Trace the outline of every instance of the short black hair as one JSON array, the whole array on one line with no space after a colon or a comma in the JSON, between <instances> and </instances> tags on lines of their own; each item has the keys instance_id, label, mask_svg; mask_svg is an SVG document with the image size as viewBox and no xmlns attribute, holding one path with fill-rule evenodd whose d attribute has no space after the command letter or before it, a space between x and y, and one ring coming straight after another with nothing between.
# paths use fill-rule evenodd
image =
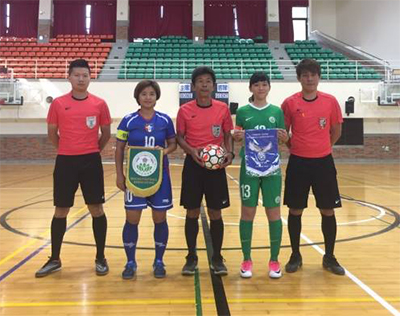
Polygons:
<instances>
[{"instance_id":1,"label":"short black hair","mask_svg":"<svg viewBox=\"0 0 400 316\"><path fill-rule=\"evenodd\" d=\"M192 80L192 84L194 85L197 78L198 77L205 74L209 74L212 78L214 84L216 83L216 79L215 72L209 67L205 66L202 66L195 68L192 73L191 80Z\"/></svg>"},{"instance_id":2,"label":"short black hair","mask_svg":"<svg viewBox=\"0 0 400 316\"><path fill-rule=\"evenodd\" d=\"M258 82L267 82L269 86L271 86L269 77L265 72L259 71L254 73L253 74L250 78L249 83L249 87ZM252 95L248 100L250 103L253 102L254 102L254 95Z\"/></svg>"},{"instance_id":3,"label":"short black hair","mask_svg":"<svg viewBox=\"0 0 400 316\"><path fill-rule=\"evenodd\" d=\"M87 68L89 71L90 74L90 67L88 63L85 59L76 59L71 62L69 66L68 74L71 75L73 68Z\"/></svg>"},{"instance_id":4,"label":"short black hair","mask_svg":"<svg viewBox=\"0 0 400 316\"><path fill-rule=\"evenodd\" d=\"M270 85L270 79L268 75L264 72L260 71L258 71L254 73L253 74L250 78L249 82L249 86L250 86L258 82L262 82L266 81L270 87L271 83Z\"/></svg>"},{"instance_id":5,"label":"short black hair","mask_svg":"<svg viewBox=\"0 0 400 316\"><path fill-rule=\"evenodd\" d=\"M156 81L152 80L141 80L136 86L134 92L134 97L139 105L140 105L139 100L139 96L142 91L148 87L152 87L155 90L156 94L156 100L158 100L160 98L161 94L161 90L159 85Z\"/></svg>"},{"instance_id":6,"label":"short black hair","mask_svg":"<svg viewBox=\"0 0 400 316\"><path fill-rule=\"evenodd\" d=\"M300 77L302 73L306 72L310 72L313 74L318 74L319 78L321 75L321 68L319 64L316 60L312 59L303 59L296 67L296 73L298 78Z\"/></svg>"}]
</instances>

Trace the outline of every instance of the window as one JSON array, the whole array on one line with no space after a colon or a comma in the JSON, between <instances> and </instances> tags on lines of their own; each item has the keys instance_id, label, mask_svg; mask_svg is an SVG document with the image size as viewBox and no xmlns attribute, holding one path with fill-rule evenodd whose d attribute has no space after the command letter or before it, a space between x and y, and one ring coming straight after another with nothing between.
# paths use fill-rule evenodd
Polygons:
<instances>
[{"instance_id":1,"label":"window","mask_svg":"<svg viewBox=\"0 0 400 316\"><path fill-rule=\"evenodd\" d=\"M234 23L234 27L235 35L238 36L239 36L238 22L237 15L237 10L236 6L233 7Z\"/></svg>"},{"instance_id":2,"label":"window","mask_svg":"<svg viewBox=\"0 0 400 316\"><path fill-rule=\"evenodd\" d=\"M307 40L308 36L308 8L306 7L293 7L292 10L293 28L294 40Z\"/></svg>"},{"instance_id":3,"label":"window","mask_svg":"<svg viewBox=\"0 0 400 316\"><path fill-rule=\"evenodd\" d=\"M6 5L6 30L6 34L9 33L10 23L10 5L8 2Z\"/></svg>"},{"instance_id":4,"label":"window","mask_svg":"<svg viewBox=\"0 0 400 316\"><path fill-rule=\"evenodd\" d=\"M164 7L162 4L160 7L160 18L163 19L164 13Z\"/></svg>"},{"instance_id":5,"label":"window","mask_svg":"<svg viewBox=\"0 0 400 316\"><path fill-rule=\"evenodd\" d=\"M91 5L86 5L86 34L90 34L91 17Z\"/></svg>"}]
</instances>

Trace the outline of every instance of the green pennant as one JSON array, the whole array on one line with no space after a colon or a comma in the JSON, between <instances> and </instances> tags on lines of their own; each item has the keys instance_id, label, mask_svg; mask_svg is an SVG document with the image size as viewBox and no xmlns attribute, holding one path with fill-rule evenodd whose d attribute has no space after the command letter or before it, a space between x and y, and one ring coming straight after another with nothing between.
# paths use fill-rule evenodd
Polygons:
<instances>
[{"instance_id":1,"label":"green pennant","mask_svg":"<svg viewBox=\"0 0 400 316\"><path fill-rule=\"evenodd\" d=\"M157 192L162 182L163 158L163 151L162 149L134 146L129 146L128 149L127 170L126 177L126 185L129 191L131 191L136 197L147 197L152 195Z\"/></svg>"}]
</instances>

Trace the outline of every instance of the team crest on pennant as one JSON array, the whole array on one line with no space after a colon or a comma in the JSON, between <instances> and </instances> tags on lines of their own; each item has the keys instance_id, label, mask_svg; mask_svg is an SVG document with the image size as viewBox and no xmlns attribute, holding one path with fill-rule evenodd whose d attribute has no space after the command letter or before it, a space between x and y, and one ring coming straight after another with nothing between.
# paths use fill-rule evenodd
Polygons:
<instances>
[{"instance_id":1,"label":"team crest on pennant","mask_svg":"<svg viewBox=\"0 0 400 316\"><path fill-rule=\"evenodd\" d=\"M95 127L96 123L96 116L88 116L90 117L86 117L86 124L88 128L93 129Z\"/></svg>"},{"instance_id":2,"label":"team crest on pennant","mask_svg":"<svg viewBox=\"0 0 400 316\"><path fill-rule=\"evenodd\" d=\"M278 149L278 144L277 129L262 129L258 130L254 129L249 130L245 130L245 160L246 174L247 174L253 177L264 177L280 173L280 157Z\"/></svg>"},{"instance_id":3,"label":"team crest on pennant","mask_svg":"<svg viewBox=\"0 0 400 316\"><path fill-rule=\"evenodd\" d=\"M128 147L128 159L127 164L126 185L129 191L131 191L136 197L147 197L152 195L157 192L162 182L163 154L162 149L134 146Z\"/></svg>"},{"instance_id":4,"label":"team crest on pennant","mask_svg":"<svg viewBox=\"0 0 400 316\"><path fill-rule=\"evenodd\" d=\"M326 118L322 117L323 118L319 118L319 125L321 129L324 129L326 126Z\"/></svg>"},{"instance_id":5,"label":"team crest on pennant","mask_svg":"<svg viewBox=\"0 0 400 316\"><path fill-rule=\"evenodd\" d=\"M219 137L221 133L221 125L212 125L212 133L214 137Z\"/></svg>"}]
</instances>

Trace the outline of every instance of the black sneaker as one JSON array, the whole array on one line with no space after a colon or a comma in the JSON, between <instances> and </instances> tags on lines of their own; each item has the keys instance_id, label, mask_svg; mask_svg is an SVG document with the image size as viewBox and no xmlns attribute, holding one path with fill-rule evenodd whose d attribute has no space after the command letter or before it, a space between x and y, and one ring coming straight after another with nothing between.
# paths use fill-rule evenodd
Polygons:
<instances>
[{"instance_id":1,"label":"black sneaker","mask_svg":"<svg viewBox=\"0 0 400 316\"><path fill-rule=\"evenodd\" d=\"M44 277L54 272L61 270L61 261L59 260L55 260L50 258L43 266L43 267L38 270L35 274L35 277L38 278Z\"/></svg>"},{"instance_id":2,"label":"black sneaker","mask_svg":"<svg viewBox=\"0 0 400 316\"><path fill-rule=\"evenodd\" d=\"M107 261L105 258L101 260L97 259L95 261L95 266L96 274L99 276L103 276L107 274L108 274L109 270L108 263L107 265Z\"/></svg>"},{"instance_id":3,"label":"black sneaker","mask_svg":"<svg viewBox=\"0 0 400 316\"><path fill-rule=\"evenodd\" d=\"M224 261L225 261L222 256L220 256L215 258L213 257L211 261L211 265L210 267L213 271L215 275L227 275L228 273L227 267L225 266Z\"/></svg>"},{"instance_id":4,"label":"black sneaker","mask_svg":"<svg viewBox=\"0 0 400 316\"><path fill-rule=\"evenodd\" d=\"M182 269L182 275L194 275L197 268L198 261L198 257L194 255L190 255L186 256L186 262Z\"/></svg>"},{"instance_id":5,"label":"black sneaker","mask_svg":"<svg viewBox=\"0 0 400 316\"><path fill-rule=\"evenodd\" d=\"M327 270L335 274L340 275L345 275L345 269L342 267L340 265L335 257L335 256L324 255L323 260L323 267Z\"/></svg>"},{"instance_id":6,"label":"black sneaker","mask_svg":"<svg viewBox=\"0 0 400 316\"><path fill-rule=\"evenodd\" d=\"M285 266L285 271L288 273L293 273L297 271L302 265L302 257L300 253L292 253L289 261Z\"/></svg>"}]
</instances>

